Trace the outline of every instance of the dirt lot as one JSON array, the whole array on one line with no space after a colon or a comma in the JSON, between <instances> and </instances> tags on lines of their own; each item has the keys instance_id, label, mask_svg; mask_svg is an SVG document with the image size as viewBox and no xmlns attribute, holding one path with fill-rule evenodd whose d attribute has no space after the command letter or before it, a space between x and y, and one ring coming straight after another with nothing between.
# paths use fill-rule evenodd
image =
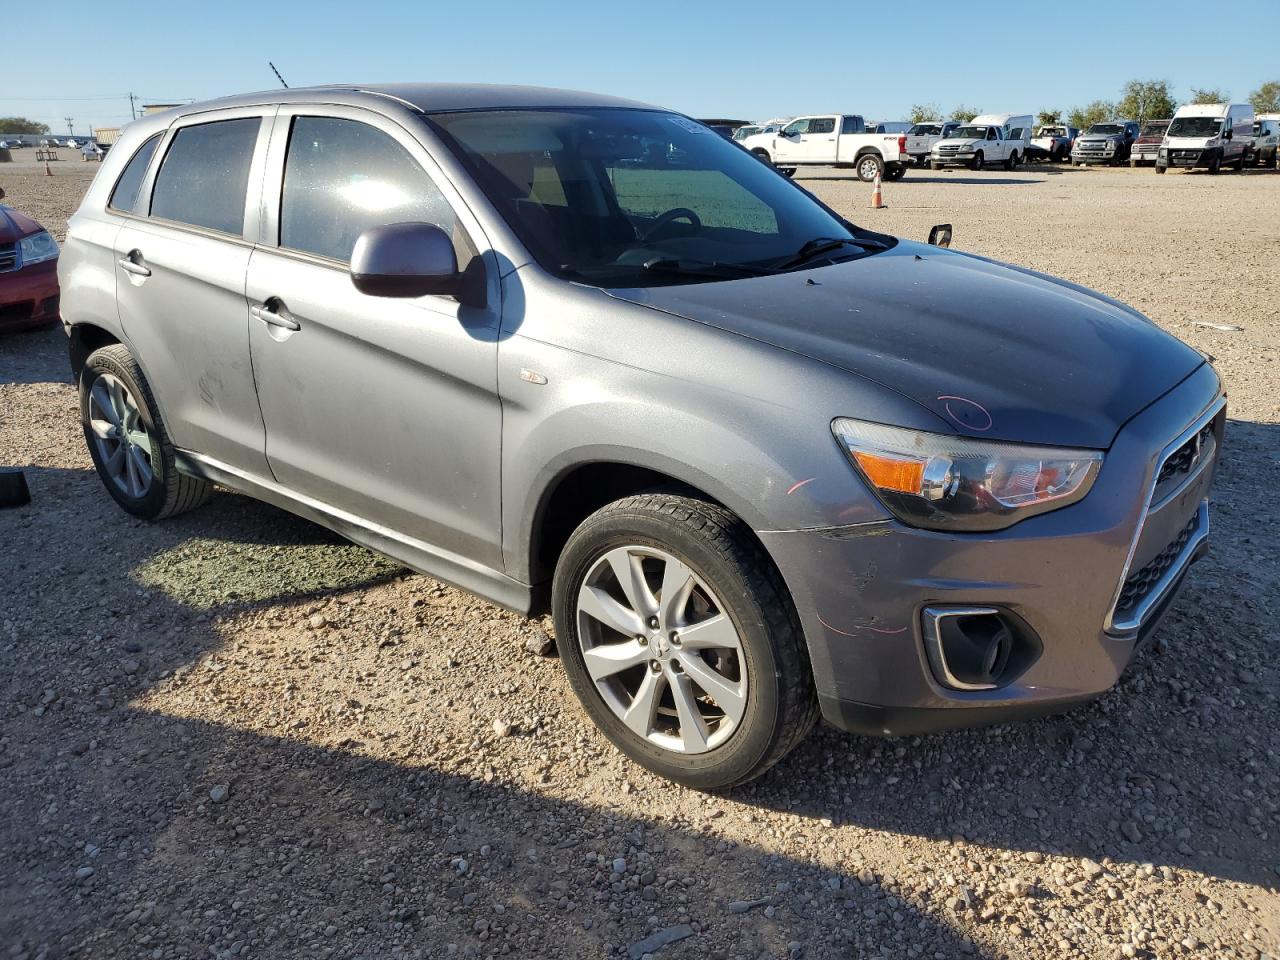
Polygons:
<instances>
[{"instance_id":1,"label":"dirt lot","mask_svg":"<svg viewBox=\"0 0 1280 960\"><path fill-rule=\"evenodd\" d=\"M914 174L885 188L888 210L869 211L869 187L833 170L800 182L856 221L917 238L938 220L955 223L955 246L1064 276L1132 302L1166 328L1213 355L1230 388L1232 420L1216 487L1214 553L1196 569L1159 638L1108 696L1065 717L889 743L821 730L761 781L723 797L682 790L626 764L584 721L555 658L537 655L547 629L402 569L286 514L225 492L204 509L156 527L133 522L101 489L84 448L60 330L0 338L0 462L27 467L34 504L0 513L0 937L7 957L594 957L667 958L1249 957L1280 953L1280 624L1275 489L1280 443L1280 173L1219 175L1037 168L1016 172ZM47 179L22 154L0 172L10 203L42 219L58 236L97 165L64 160Z\"/></svg>"}]
</instances>

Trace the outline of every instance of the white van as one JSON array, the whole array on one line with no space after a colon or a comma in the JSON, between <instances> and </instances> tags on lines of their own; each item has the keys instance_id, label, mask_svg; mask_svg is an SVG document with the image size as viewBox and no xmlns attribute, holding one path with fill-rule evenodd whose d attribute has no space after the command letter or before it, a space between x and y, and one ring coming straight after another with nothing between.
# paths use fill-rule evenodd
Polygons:
<instances>
[{"instance_id":1,"label":"white van","mask_svg":"<svg viewBox=\"0 0 1280 960\"><path fill-rule=\"evenodd\" d=\"M1256 115L1253 133L1253 146L1251 162L1254 166L1280 168L1280 113L1263 113Z\"/></svg>"},{"instance_id":2,"label":"white van","mask_svg":"<svg viewBox=\"0 0 1280 960\"><path fill-rule=\"evenodd\" d=\"M1163 174L1169 167L1206 168L1213 175L1223 166L1231 166L1241 172L1251 151L1254 110L1250 104L1220 104L1188 104L1178 109L1167 131L1157 156L1156 172Z\"/></svg>"}]
</instances>

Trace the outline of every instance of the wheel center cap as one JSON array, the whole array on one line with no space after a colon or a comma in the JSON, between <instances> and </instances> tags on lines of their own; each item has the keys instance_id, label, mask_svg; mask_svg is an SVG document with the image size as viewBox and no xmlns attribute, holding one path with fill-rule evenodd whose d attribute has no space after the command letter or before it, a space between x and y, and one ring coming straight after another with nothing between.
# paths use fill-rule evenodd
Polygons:
<instances>
[{"instance_id":1,"label":"wheel center cap","mask_svg":"<svg viewBox=\"0 0 1280 960\"><path fill-rule=\"evenodd\" d=\"M669 655L671 647L668 639L662 632L655 632L652 636L651 643L657 651L659 657L664 658Z\"/></svg>"}]
</instances>

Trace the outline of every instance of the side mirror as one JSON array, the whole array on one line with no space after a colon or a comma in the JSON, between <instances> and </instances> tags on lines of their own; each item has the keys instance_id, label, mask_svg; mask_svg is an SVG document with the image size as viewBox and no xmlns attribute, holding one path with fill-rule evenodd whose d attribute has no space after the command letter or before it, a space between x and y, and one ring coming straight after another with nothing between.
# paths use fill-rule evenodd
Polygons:
<instances>
[{"instance_id":1,"label":"side mirror","mask_svg":"<svg viewBox=\"0 0 1280 960\"><path fill-rule=\"evenodd\" d=\"M1231 128L1227 128L1223 135L1223 139L1229 140L1233 138L1233 131Z\"/></svg>"},{"instance_id":2,"label":"side mirror","mask_svg":"<svg viewBox=\"0 0 1280 960\"><path fill-rule=\"evenodd\" d=\"M934 225L929 232L928 243L941 248L949 248L952 237L952 223Z\"/></svg>"},{"instance_id":3,"label":"side mirror","mask_svg":"<svg viewBox=\"0 0 1280 960\"><path fill-rule=\"evenodd\" d=\"M361 292L372 296L402 298L414 298L425 295L459 295L463 284L451 238L438 226L417 221L376 226L362 232L355 243L350 264L350 273L353 284Z\"/></svg>"}]
</instances>

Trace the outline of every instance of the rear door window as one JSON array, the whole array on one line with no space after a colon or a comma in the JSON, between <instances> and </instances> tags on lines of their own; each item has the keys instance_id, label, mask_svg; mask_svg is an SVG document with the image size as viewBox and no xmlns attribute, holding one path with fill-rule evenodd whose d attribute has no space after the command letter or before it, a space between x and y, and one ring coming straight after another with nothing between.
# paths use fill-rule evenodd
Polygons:
<instances>
[{"instance_id":1,"label":"rear door window","mask_svg":"<svg viewBox=\"0 0 1280 960\"><path fill-rule=\"evenodd\" d=\"M286 160L280 210L280 246L348 263L358 236L368 227L401 222L433 223L455 238L455 247L460 247L454 212L438 187L413 157L392 136L364 122L340 118L299 116L294 120Z\"/></svg>"},{"instance_id":2,"label":"rear door window","mask_svg":"<svg viewBox=\"0 0 1280 960\"><path fill-rule=\"evenodd\" d=\"M827 117L823 118L815 118L811 121L807 132L813 134L824 134L834 132L834 118Z\"/></svg>"},{"instance_id":3,"label":"rear door window","mask_svg":"<svg viewBox=\"0 0 1280 960\"><path fill-rule=\"evenodd\" d=\"M136 205L140 188L153 154L162 134L155 134L144 142L129 161L113 189L108 205L113 209L132 214Z\"/></svg>"},{"instance_id":4,"label":"rear door window","mask_svg":"<svg viewBox=\"0 0 1280 960\"><path fill-rule=\"evenodd\" d=\"M151 202L152 216L239 236L243 232L248 176L261 122L259 116L186 126L178 129L158 172Z\"/></svg>"}]
</instances>

